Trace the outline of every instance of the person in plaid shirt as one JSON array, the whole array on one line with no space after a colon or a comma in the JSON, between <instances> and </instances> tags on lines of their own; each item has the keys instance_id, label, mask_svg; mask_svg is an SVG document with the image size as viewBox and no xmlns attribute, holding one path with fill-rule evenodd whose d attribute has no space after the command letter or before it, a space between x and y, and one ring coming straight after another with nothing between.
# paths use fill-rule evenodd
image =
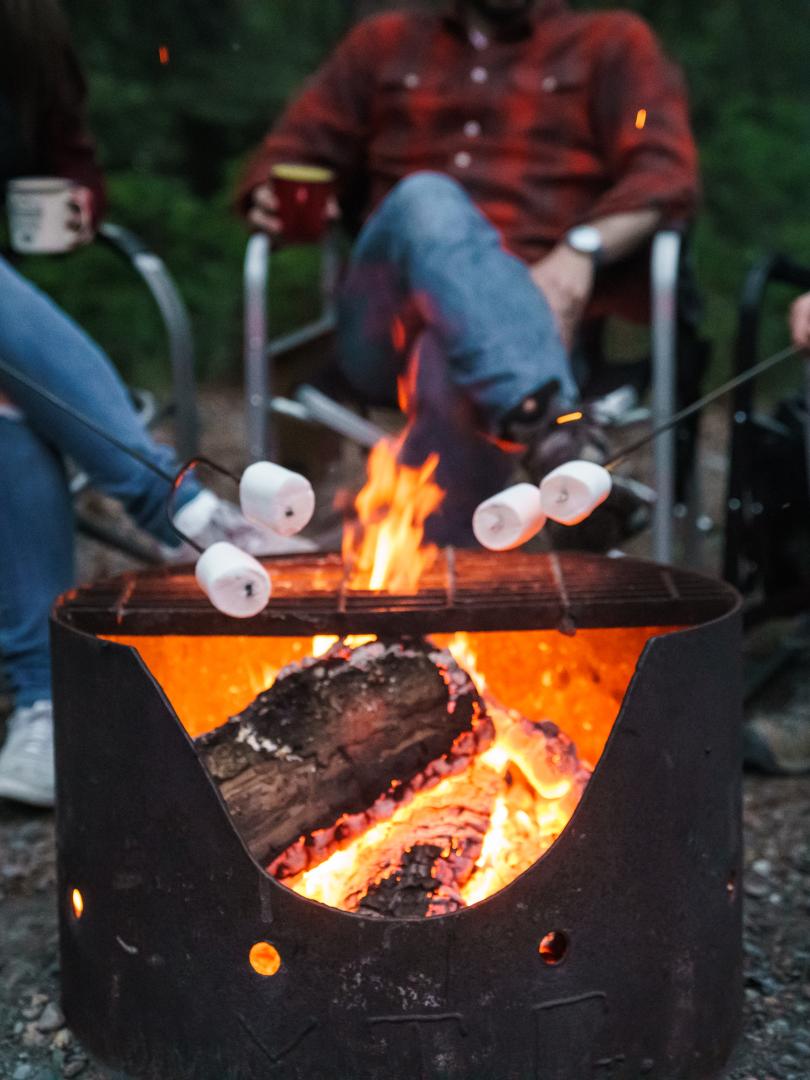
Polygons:
<instances>
[{"instance_id":1,"label":"person in plaid shirt","mask_svg":"<svg viewBox=\"0 0 810 1080\"><path fill-rule=\"evenodd\" d=\"M360 22L288 108L250 162L239 190L239 204L252 226L278 237L280 225L269 173L275 163L298 162L328 166L337 174L339 203L347 220L362 223L342 288L339 337L341 371L360 392L373 399L385 396L410 355L419 359L414 422L402 453L413 464L433 449L440 451L439 481L449 494L433 528L437 540L467 542L471 512L479 500L503 486L514 462L493 445L493 438L526 447L524 462L536 478L571 457L605 458L605 443L591 419L559 427L554 421L579 401L569 356L582 318L613 313L645 322L649 315L645 248L657 228L689 221L698 200L697 158L682 80L644 21L629 12L574 13L563 0L459 0L442 13L389 13ZM628 531L628 501L620 497L602 508L598 544L609 547Z\"/></svg>"}]
</instances>

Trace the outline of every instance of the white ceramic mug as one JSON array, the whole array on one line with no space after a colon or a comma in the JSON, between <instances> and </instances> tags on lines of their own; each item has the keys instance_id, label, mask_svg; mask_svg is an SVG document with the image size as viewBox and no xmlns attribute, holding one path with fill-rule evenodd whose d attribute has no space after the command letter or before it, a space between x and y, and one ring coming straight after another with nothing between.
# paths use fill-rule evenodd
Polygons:
<instances>
[{"instance_id":1,"label":"white ceramic mug","mask_svg":"<svg viewBox=\"0 0 810 1080\"><path fill-rule=\"evenodd\" d=\"M76 245L77 233L69 224L71 212L77 205L77 187L71 180L51 177L24 177L11 180L7 187L7 208L10 230L10 241L13 249L22 254L54 254L69 251Z\"/></svg>"}]
</instances>

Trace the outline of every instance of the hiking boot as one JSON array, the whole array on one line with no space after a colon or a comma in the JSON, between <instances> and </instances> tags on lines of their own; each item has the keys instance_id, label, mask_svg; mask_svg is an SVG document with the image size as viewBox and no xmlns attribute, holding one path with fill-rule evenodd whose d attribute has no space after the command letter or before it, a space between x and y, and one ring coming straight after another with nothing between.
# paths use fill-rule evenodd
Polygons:
<instances>
[{"instance_id":1,"label":"hiking boot","mask_svg":"<svg viewBox=\"0 0 810 1080\"><path fill-rule=\"evenodd\" d=\"M179 530L204 549L219 541L227 541L253 556L304 553L317 550L312 541L301 537L282 537L270 530L262 528L247 521L237 506L218 497L208 490L203 490L175 514L173 520ZM182 543L177 547L164 546L162 550L165 561L173 563L195 560L199 554L190 544Z\"/></svg>"},{"instance_id":2,"label":"hiking boot","mask_svg":"<svg viewBox=\"0 0 810 1080\"><path fill-rule=\"evenodd\" d=\"M8 719L6 740L0 752L0 796L39 807L50 807L54 806L55 786L52 704L50 700L40 700L30 706L17 708Z\"/></svg>"},{"instance_id":3,"label":"hiking boot","mask_svg":"<svg viewBox=\"0 0 810 1080\"><path fill-rule=\"evenodd\" d=\"M538 484L553 470L569 461L582 460L603 464L610 459L610 447L603 427L588 404L572 407L559 400L555 384L551 384L525 400L504 419L501 431L503 436L511 442L525 446L523 464L533 481ZM545 529L555 548L602 552L613 550L623 542L643 531L650 523L656 495L649 487L628 477L612 473L613 488L608 499L585 520L576 526L565 526L549 521Z\"/></svg>"}]
</instances>

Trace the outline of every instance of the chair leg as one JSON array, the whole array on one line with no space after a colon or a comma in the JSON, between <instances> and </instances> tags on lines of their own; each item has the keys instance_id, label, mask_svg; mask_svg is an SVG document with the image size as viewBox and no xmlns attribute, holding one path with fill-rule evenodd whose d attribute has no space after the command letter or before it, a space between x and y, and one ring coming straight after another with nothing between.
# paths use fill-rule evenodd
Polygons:
<instances>
[{"instance_id":1,"label":"chair leg","mask_svg":"<svg viewBox=\"0 0 810 1080\"><path fill-rule=\"evenodd\" d=\"M677 318L677 287L682 238L678 232L666 231L657 234L653 242L651 270L652 305L652 416L654 427L662 424L674 413L676 397ZM676 456L676 435L673 430L658 436L653 445L654 485L657 495L652 527L653 557L661 563L672 563L674 551L674 524Z\"/></svg>"}]
</instances>

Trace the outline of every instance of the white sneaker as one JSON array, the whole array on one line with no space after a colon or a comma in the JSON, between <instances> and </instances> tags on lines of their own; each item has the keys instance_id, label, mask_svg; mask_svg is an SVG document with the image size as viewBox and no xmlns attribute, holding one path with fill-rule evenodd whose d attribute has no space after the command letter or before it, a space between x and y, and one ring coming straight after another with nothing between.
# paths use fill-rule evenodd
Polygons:
<instances>
[{"instance_id":1,"label":"white sneaker","mask_svg":"<svg viewBox=\"0 0 810 1080\"><path fill-rule=\"evenodd\" d=\"M17 708L8 720L6 741L0 753L0 797L48 808L54 805L55 793L55 771L54 766L52 701L40 700L30 706Z\"/></svg>"},{"instance_id":2,"label":"white sneaker","mask_svg":"<svg viewBox=\"0 0 810 1080\"><path fill-rule=\"evenodd\" d=\"M316 545L310 540L299 537L282 537L270 530L254 525L246 520L237 506L216 496L210 490L203 490L174 515L174 524L179 530L205 549L220 541L227 541L252 555L295 554L316 551ZM184 543L175 548L163 547L163 553L167 562L178 562L196 559L198 553L189 545Z\"/></svg>"}]
</instances>

